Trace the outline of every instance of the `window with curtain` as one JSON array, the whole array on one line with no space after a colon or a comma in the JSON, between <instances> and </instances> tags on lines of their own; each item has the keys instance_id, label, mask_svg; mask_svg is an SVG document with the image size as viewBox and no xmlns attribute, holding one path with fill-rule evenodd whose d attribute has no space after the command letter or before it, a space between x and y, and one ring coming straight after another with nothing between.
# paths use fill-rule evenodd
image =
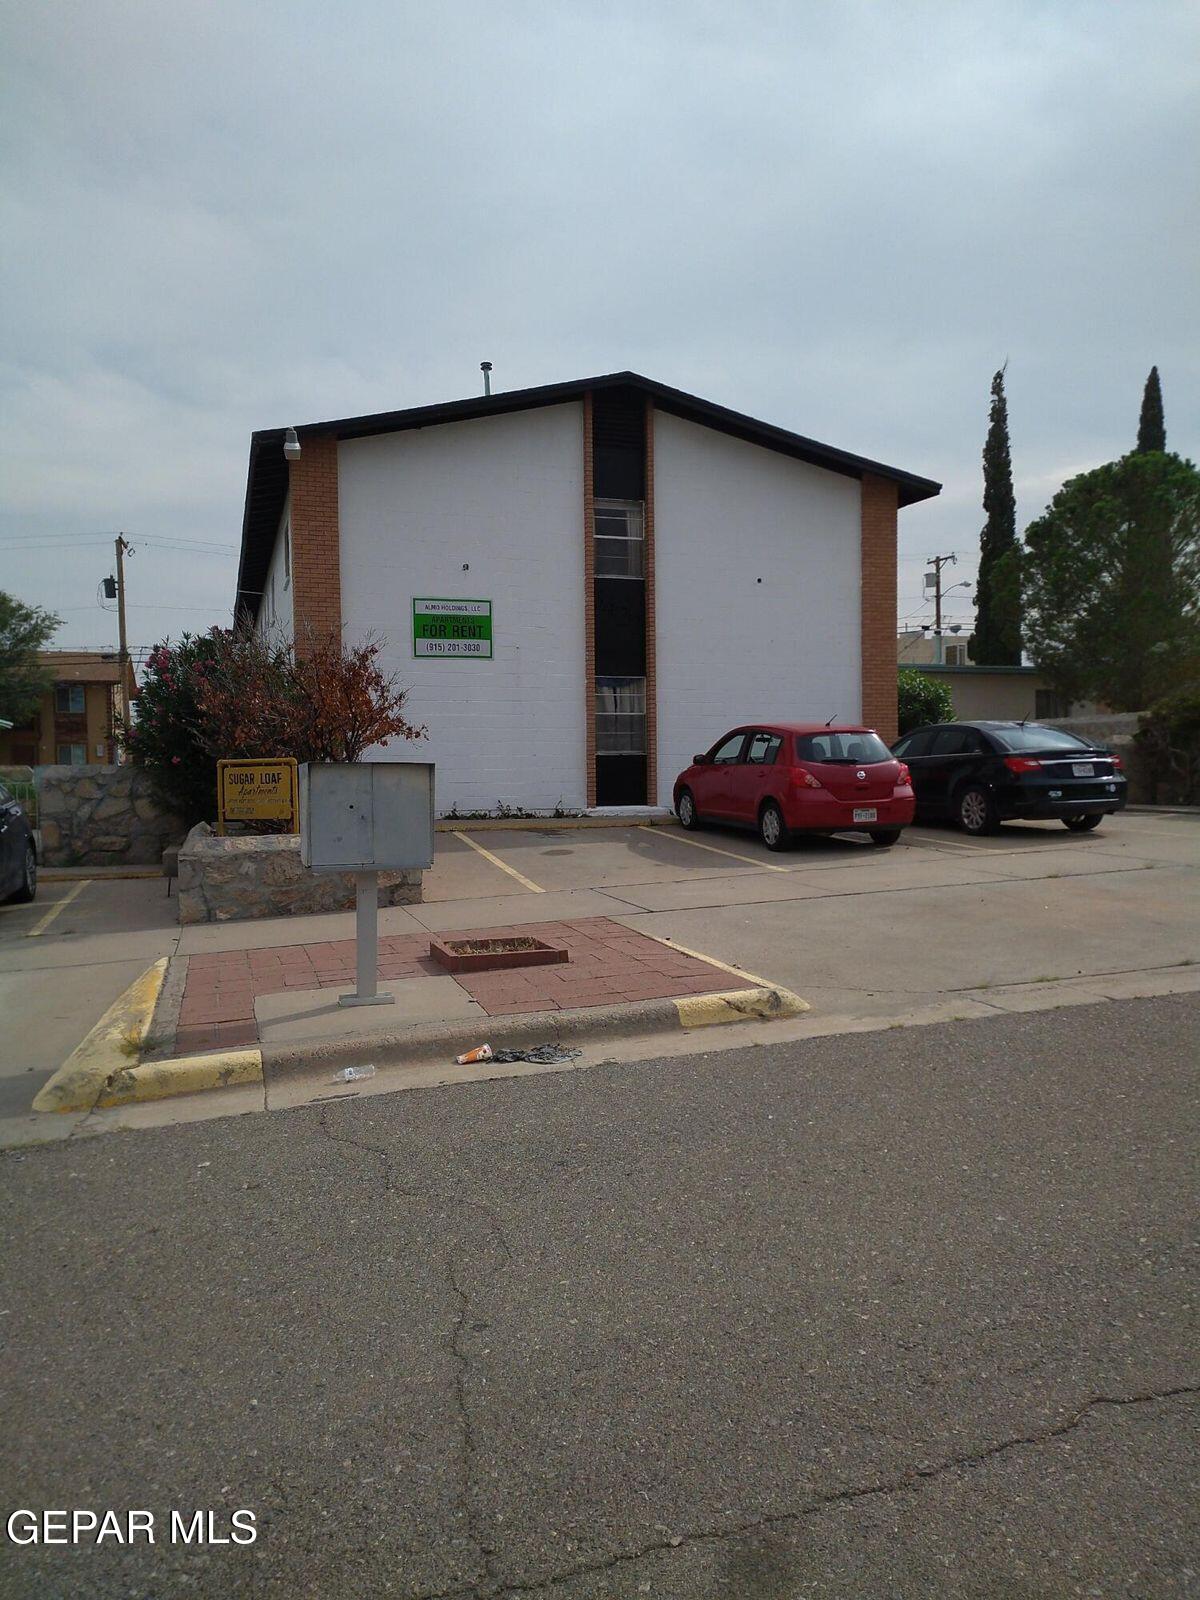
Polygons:
<instances>
[{"instance_id":1,"label":"window with curtain","mask_svg":"<svg viewBox=\"0 0 1200 1600\"><path fill-rule=\"evenodd\" d=\"M645 753L646 743L645 716L646 710L646 686L644 678L602 677L596 679L595 715L597 755L639 755Z\"/></svg>"}]
</instances>

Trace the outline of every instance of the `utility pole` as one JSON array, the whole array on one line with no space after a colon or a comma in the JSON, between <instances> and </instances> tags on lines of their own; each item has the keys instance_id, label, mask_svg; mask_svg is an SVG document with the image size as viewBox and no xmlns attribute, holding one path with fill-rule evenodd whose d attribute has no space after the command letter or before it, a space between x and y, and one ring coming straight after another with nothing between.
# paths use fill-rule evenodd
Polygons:
<instances>
[{"instance_id":1,"label":"utility pole","mask_svg":"<svg viewBox=\"0 0 1200 1600\"><path fill-rule=\"evenodd\" d=\"M928 558L929 563L933 570L932 574L935 593L935 636L938 642L936 648L937 664L941 664L943 655L942 634L942 569L945 564L956 564L956 553L952 553ZM929 579L931 574L926 572L926 588L930 588Z\"/></svg>"},{"instance_id":2,"label":"utility pole","mask_svg":"<svg viewBox=\"0 0 1200 1600\"><path fill-rule=\"evenodd\" d=\"M128 659L125 598L124 556L129 547L123 533L119 533L115 541L116 557L116 596L118 604L120 692L121 699L123 732L128 735L130 720L130 704L128 688Z\"/></svg>"}]
</instances>

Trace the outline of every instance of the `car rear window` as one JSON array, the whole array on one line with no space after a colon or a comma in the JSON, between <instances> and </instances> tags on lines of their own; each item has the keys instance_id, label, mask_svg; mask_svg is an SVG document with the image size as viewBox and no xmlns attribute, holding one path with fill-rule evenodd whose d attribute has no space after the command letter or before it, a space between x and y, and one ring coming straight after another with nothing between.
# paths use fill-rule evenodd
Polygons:
<instances>
[{"instance_id":1,"label":"car rear window","mask_svg":"<svg viewBox=\"0 0 1200 1600\"><path fill-rule=\"evenodd\" d=\"M1006 749L1013 751L1043 751L1059 749L1071 751L1093 748L1090 744L1065 731L1036 724L1027 724L990 728L991 735Z\"/></svg>"},{"instance_id":2,"label":"car rear window","mask_svg":"<svg viewBox=\"0 0 1200 1600\"><path fill-rule=\"evenodd\" d=\"M886 744L875 733L839 732L831 731L796 736L796 756L802 761L835 764L857 764L886 762L894 759Z\"/></svg>"}]
</instances>

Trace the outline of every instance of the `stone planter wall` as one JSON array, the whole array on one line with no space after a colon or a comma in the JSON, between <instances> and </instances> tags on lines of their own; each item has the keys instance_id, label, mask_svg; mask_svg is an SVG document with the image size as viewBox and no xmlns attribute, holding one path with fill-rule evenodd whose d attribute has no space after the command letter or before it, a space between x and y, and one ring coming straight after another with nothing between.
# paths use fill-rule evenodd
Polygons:
<instances>
[{"instance_id":1,"label":"stone planter wall","mask_svg":"<svg viewBox=\"0 0 1200 1600\"><path fill-rule=\"evenodd\" d=\"M51 866L159 865L164 848L181 842L186 825L161 807L142 768L132 765L54 765L35 768L43 864Z\"/></svg>"},{"instance_id":2,"label":"stone planter wall","mask_svg":"<svg viewBox=\"0 0 1200 1600\"><path fill-rule=\"evenodd\" d=\"M315 873L301 866L298 835L218 837L203 822L191 830L179 854L178 900L180 924L219 922L347 910L355 906L355 885L353 874ZM416 904L422 900L422 871L380 872L379 905Z\"/></svg>"}]
</instances>

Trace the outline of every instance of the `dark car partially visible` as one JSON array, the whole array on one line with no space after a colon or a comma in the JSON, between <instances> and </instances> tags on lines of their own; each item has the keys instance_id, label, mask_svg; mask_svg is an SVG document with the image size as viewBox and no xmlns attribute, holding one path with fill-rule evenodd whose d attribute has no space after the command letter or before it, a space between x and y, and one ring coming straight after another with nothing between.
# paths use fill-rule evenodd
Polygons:
<instances>
[{"instance_id":1,"label":"dark car partially visible","mask_svg":"<svg viewBox=\"0 0 1200 1600\"><path fill-rule=\"evenodd\" d=\"M1119 757L1070 733L1031 722L977 721L938 724L919 728L900 738L892 751L910 767L918 820L951 820L973 835L990 834L1004 821L1059 819L1073 832L1094 830L1103 816L1125 808L1127 784Z\"/></svg>"},{"instance_id":2,"label":"dark car partially visible","mask_svg":"<svg viewBox=\"0 0 1200 1600\"><path fill-rule=\"evenodd\" d=\"M0 782L0 901L30 902L35 898L37 882L37 862L33 831L21 806L6 787Z\"/></svg>"}]
</instances>

